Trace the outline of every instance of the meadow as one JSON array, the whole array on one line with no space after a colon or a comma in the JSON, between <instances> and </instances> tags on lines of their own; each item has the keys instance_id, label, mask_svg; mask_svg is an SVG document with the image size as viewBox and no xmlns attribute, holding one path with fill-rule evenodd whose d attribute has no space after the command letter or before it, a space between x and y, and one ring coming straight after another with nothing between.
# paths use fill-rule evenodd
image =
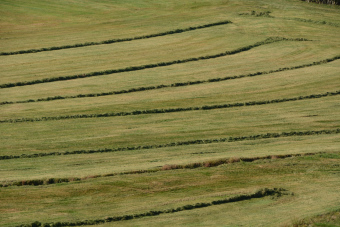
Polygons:
<instances>
[{"instance_id":1,"label":"meadow","mask_svg":"<svg viewBox=\"0 0 340 227\"><path fill-rule=\"evenodd\" d=\"M214 0L163 1L147 0L92 0L56 1L2 0L0 6L0 226L7 226L242 226L298 226L313 225L338 226L340 205L340 73L340 9L338 5L317 4L298 0L262 0L258 1Z\"/></svg>"}]
</instances>

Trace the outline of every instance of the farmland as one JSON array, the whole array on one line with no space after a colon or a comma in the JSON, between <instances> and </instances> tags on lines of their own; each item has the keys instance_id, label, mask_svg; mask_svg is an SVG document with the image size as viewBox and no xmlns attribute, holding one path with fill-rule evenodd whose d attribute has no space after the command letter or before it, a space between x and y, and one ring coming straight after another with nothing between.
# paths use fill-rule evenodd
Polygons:
<instances>
[{"instance_id":1,"label":"farmland","mask_svg":"<svg viewBox=\"0 0 340 227\"><path fill-rule=\"evenodd\" d=\"M147 0L91 0L57 1L1 0L0 6L0 226L288 226L312 222L335 223L340 219L318 218L338 215L340 208L340 45L340 8L336 5L319 4L295 0L262 0L258 1L214 0L163 1Z\"/></svg>"}]
</instances>

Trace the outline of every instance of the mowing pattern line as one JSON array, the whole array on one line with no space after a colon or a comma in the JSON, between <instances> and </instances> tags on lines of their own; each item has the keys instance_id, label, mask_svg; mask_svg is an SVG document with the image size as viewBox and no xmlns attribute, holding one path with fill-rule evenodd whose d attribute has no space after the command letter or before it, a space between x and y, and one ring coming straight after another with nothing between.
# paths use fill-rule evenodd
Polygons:
<instances>
[{"instance_id":1,"label":"mowing pattern line","mask_svg":"<svg viewBox=\"0 0 340 227\"><path fill-rule=\"evenodd\" d=\"M336 5L340 5L340 1L338 0L303 0L301 1L305 1L309 3L310 2L320 4L327 4Z\"/></svg>"},{"instance_id":2,"label":"mowing pattern line","mask_svg":"<svg viewBox=\"0 0 340 227\"><path fill-rule=\"evenodd\" d=\"M183 112L187 111L208 110L219 109L240 107L247 106L253 106L269 104L303 100L320 98L330 96L336 96L340 94L340 89L339 91L308 95L309 96L302 96L290 98L277 99L271 100L253 101L241 103L235 103L215 105L207 105L199 107L172 108L166 109L137 110L130 112L120 112L116 113L112 112L110 113L92 114L88 114L68 115L51 117L29 118L24 118L12 119L0 120L0 123L10 123L29 122L50 121L55 120L76 119L93 118L110 117L125 116L134 115L157 114L166 113Z\"/></svg>"},{"instance_id":3,"label":"mowing pattern line","mask_svg":"<svg viewBox=\"0 0 340 227\"><path fill-rule=\"evenodd\" d=\"M296 131L277 133L270 133L254 135L246 136L211 139L184 141L180 141L164 144L147 145L141 146L126 147L110 148L106 148L94 150L80 150L61 152L40 153L32 154L8 155L0 156L0 160L16 159L21 158L35 158L49 156L73 155L78 154L83 154L104 153L124 151L131 151L153 149L169 147L182 146L198 144L207 144L216 143L233 142L250 140L254 140L272 138L283 138L287 137L300 136L307 136L327 134L340 134L340 128L336 128L338 129L330 130L306 131Z\"/></svg>"},{"instance_id":4,"label":"mowing pattern line","mask_svg":"<svg viewBox=\"0 0 340 227\"><path fill-rule=\"evenodd\" d=\"M257 12L253 10L254 11L250 11L250 13L239 13L240 16L245 16L243 15L248 16L263 17L265 17L274 18L274 17L270 15L271 11Z\"/></svg>"},{"instance_id":5,"label":"mowing pattern line","mask_svg":"<svg viewBox=\"0 0 340 227\"><path fill-rule=\"evenodd\" d=\"M104 75L120 73L125 72L137 71L146 69L162 67L177 64L181 64L185 63L216 58L222 57L239 53L247 51L256 47L281 41L311 41L303 38L291 39L280 37L271 37L263 41L250 45L233 50L220 53L214 55L210 55L193 58L178 60L171 61L167 62L162 62L154 64L150 64L138 66L133 66L125 68L108 70L102 71L93 72L79 75L75 75L55 77L48 78L30 81L17 82L13 83L0 84L0 88L8 88L20 86L24 86L36 84L46 83L69 80L74 79L78 79Z\"/></svg>"},{"instance_id":6,"label":"mowing pattern line","mask_svg":"<svg viewBox=\"0 0 340 227\"><path fill-rule=\"evenodd\" d=\"M118 175L128 175L135 174L152 173L161 171L165 171L177 169L193 169L203 167L208 167L206 168L215 167L220 165L241 162L253 162L258 160L273 159L282 159L294 157L309 156L326 153L324 152L316 152L314 153L300 153L296 154L274 155L270 155L258 157L242 157L220 158L215 160L211 160L203 162L199 162L182 165L175 164L169 165L165 165L159 169L159 167L151 169L143 170L136 170L121 172L97 175L93 175L85 177L79 178L81 177L56 178L57 177L45 179L24 180L0 183L0 187L19 186L31 186L48 185L60 183L64 183L84 181L84 180L97 178L117 176Z\"/></svg>"},{"instance_id":7,"label":"mowing pattern line","mask_svg":"<svg viewBox=\"0 0 340 227\"><path fill-rule=\"evenodd\" d=\"M182 82L174 83L166 85L161 84L161 85L142 87L133 88L126 90L113 91L98 93L80 94L72 96L56 96L44 98L37 99L33 99L18 101L8 101L0 102L0 105L17 104L22 103L41 102L57 100L66 99L82 98L107 96L114 95L130 93L143 91L160 89L164 88L188 86L206 83L211 83L218 82L235 79L238 79L246 77L251 77L268 74L285 71L298 69L315 66L324 64L332 62L340 59L340 55L319 61L307 64L297 66L280 68L275 70L265 71L253 73L239 75L208 79L209 80L202 80Z\"/></svg>"},{"instance_id":8,"label":"mowing pattern line","mask_svg":"<svg viewBox=\"0 0 340 227\"><path fill-rule=\"evenodd\" d=\"M35 49L24 50L9 52L0 52L0 56L3 55L16 55L21 54L36 53L41 52L58 50L76 48L89 46L98 45L109 44L121 42L131 41L135 40L152 38L156 37L169 35L181 33L210 27L232 23L231 21L227 20L223 21L212 23L199 26L191 27L183 29L177 29L164 32L147 35L142 36L138 36L131 38L114 39L106 40L98 42L89 42L70 45L59 46L55 47L51 47Z\"/></svg>"},{"instance_id":9,"label":"mowing pattern line","mask_svg":"<svg viewBox=\"0 0 340 227\"><path fill-rule=\"evenodd\" d=\"M309 19L298 18L294 18L284 17L281 19L292 20L301 22L312 23L316 24L327 25L336 27L340 27L340 24L330 22L322 21L317 21Z\"/></svg>"},{"instance_id":10,"label":"mowing pattern line","mask_svg":"<svg viewBox=\"0 0 340 227\"><path fill-rule=\"evenodd\" d=\"M171 213L175 213L187 210L191 210L201 208L235 202L244 201L256 198L263 198L269 196L275 196L279 197L285 195L293 195L293 193L288 193L286 189L280 188L275 188L271 189L265 188L257 191L257 192L250 194L243 194L236 196L210 202L202 203L197 203L193 205L190 204L170 209L155 211L150 211L142 213L137 214L109 217L103 219L89 220L80 221L72 222L60 222L42 223L38 221L34 222L30 224L23 224L16 227L30 227L43 226L56 227L71 226L94 225L102 224L108 222L113 222L140 218L153 216L157 216L161 214Z\"/></svg>"},{"instance_id":11,"label":"mowing pattern line","mask_svg":"<svg viewBox=\"0 0 340 227\"><path fill-rule=\"evenodd\" d=\"M293 20L301 22L311 23L323 25L327 25L336 27L340 27L340 24L324 21L317 21L309 19L298 18L284 17L275 17L270 15L271 12L270 11L266 11L262 12L251 11L250 13L239 13L240 16L248 16L263 17L274 18L278 19Z\"/></svg>"}]
</instances>

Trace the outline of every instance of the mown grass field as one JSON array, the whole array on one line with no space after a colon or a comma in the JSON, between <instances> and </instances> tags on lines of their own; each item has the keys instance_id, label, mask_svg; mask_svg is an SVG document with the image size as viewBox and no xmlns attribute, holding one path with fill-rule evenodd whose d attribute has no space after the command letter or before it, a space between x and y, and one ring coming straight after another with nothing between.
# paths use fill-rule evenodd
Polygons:
<instances>
[{"instance_id":1,"label":"mown grass field","mask_svg":"<svg viewBox=\"0 0 340 227\"><path fill-rule=\"evenodd\" d=\"M302 225L310 220L336 226L339 218L327 218L339 214L340 204L340 73L340 6L314 4L295 0L254 1L218 0L159 1L149 0L122 1L94 0L56 1L1 0L0 6L0 226L9 226L132 226L283 226ZM121 41L107 44L97 44L112 39Z\"/></svg>"}]
</instances>

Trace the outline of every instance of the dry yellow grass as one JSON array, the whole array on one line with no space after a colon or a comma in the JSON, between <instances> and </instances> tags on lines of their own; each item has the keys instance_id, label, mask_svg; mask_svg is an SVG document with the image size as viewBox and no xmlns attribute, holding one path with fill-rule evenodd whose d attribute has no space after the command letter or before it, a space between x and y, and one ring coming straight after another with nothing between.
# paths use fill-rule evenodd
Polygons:
<instances>
[{"instance_id":1,"label":"dry yellow grass","mask_svg":"<svg viewBox=\"0 0 340 227\"><path fill-rule=\"evenodd\" d=\"M238 1L234 0L142 1L75 0L54 2L49 0L34 2L26 0L11 1L3 0L0 4L0 52L14 51L145 35L227 20L234 23L160 37L112 44L20 55L0 56L0 84L93 72L196 57L219 53L256 43L270 37L305 38L313 41L283 41L261 46L230 56L131 72L79 79L0 89L0 102L104 92L240 75L308 64L339 55L340 18L338 6L319 5L293 0ZM0 225L6 227L35 222L56 222L101 219L106 217L160 210L219 199L244 193L250 193L260 188L282 187L295 194L278 198L265 198L109 224L104 226L279 226L339 208L339 158L340 134L325 135L299 136L227 143L205 144L97 154L86 154L0 160L0 182L67 177L91 177L83 181L49 185L0 188ZM117 117L14 123L0 123L0 156L164 144L181 141L297 131L320 130L332 130L340 128L339 96L321 98L245 107ZM198 106L289 98L339 90L339 59L327 64L233 80L99 97L16 104L0 105L0 119L31 118L84 114ZM122 175L92 179L91 176L137 170L147 170L169 164L185 164L219 159L304 153L326 152L318 155L282 159L260 160L252 163L240 162L217 167L161 171L153 173ZM252 10L259 12L270 11L270 17L257 17L249 15Z\"/></svg>"}]
</instances>

